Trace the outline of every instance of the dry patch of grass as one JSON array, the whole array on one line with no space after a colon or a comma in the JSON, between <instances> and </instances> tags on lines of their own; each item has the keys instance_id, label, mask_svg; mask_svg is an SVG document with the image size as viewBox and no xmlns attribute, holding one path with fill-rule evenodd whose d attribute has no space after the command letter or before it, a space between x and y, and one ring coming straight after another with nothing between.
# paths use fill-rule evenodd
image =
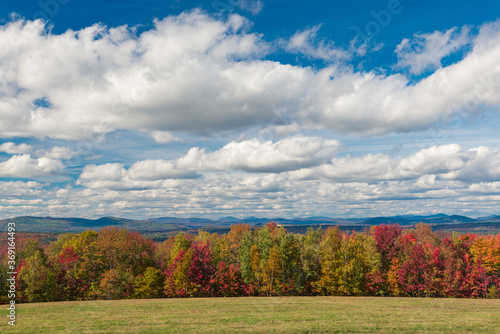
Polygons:
<instances>
[{"instance_id":1,"label":"dry patch of grass","mask_svg":"<svg viewBox=\"0 0 500 334\"><path fill-rule=\"evenodd\" d=\"M263 298L242 297L233 298L173 299L104 301L46 303L17 305L16 330L7 325L6 309L2 306L0 331L5 332L34 333L361 333L381 332L386 333L500 333L500 300L435 299L405 298L338 297L283 297Z\"/></svg>"}]
</instances>

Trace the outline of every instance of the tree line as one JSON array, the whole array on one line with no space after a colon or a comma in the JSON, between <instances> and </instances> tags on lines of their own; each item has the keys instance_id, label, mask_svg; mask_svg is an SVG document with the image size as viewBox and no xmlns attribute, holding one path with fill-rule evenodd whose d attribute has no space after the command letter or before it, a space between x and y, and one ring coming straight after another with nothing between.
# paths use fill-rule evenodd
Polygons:
<instances>
[{"instance_id":1,"label":"tree line","mask_svg":"<svg viewBox=\"0 0 500 334\"><path fill-rule=\"evenodd\" d=\"M393 224L375 226L364 232L343 232L337 227L309 229L305 235L290 233L283 227L271 222L265 226L253 229L247 224L232 225L229 233L221 235L200 230L197 234L179 233L158 244L138 233L110 227L98 231L87 231L77 234L71 233L59 235L56 241L43 245L36 236L23 236L17 239L16 260L17 265L16 291L18 302L35 302L106 299L185 297L211 297L313 295L336 296L382 296L499 298L500 286L500 234L487 236L434 233L429 225L419 224L412 228L404 228ZM0 276L6 275L8 258L7 247L3 247L0 254ZM7 284L2 276L0 302L7 302Z\"/></svg>"}]
</instances>

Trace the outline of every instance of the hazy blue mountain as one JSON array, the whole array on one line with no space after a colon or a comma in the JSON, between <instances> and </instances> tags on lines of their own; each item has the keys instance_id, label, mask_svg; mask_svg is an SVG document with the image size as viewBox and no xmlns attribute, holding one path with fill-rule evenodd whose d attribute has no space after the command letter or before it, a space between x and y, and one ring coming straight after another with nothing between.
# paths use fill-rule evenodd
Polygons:
<instances>
[{"instance_id":1,"label":"hazy blue mountain","mask_svg":"<svg viewBox=\"0 0 500 334\"><path fill-rule=\"evenodd\" d=\"M467 216L438 214L426 216L409 215L386 217L356 218L332 218L320 216L287 219L279 217L271 218L246 217L241 219L230 216L217 219L173 217L161 217L144 220L137 220L114 217L104 217L97 219L44 217L36 217L26 216L0 220L0 227L5 231L7 222L15 222L17 231L22 232L57 233L73 232L78 233L88 229L97 231L108 226L127 229L141 232L157 241L165 240L170 234L182 231L193 233L200 229L206 230L211 232L226 233L232 224L244 223L256 227L262 226L272 221L285 227L288 231L296 233L305 233L308 228L326 228L337 225L344 231L362 231L374 225L387 224L399 224L403 227L410 228L421 222L428 224L435 230L481 233L500 233L500 216L490 216L483 219L474 219Z\"/></svg>"}]
</instances>

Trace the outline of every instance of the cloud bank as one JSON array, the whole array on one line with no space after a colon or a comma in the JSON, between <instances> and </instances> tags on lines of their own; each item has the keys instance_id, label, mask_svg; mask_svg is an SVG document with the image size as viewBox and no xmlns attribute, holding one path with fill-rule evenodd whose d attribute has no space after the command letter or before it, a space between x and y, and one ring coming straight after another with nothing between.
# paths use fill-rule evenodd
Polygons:
<instances>
[{"instance_id":1,"label":"cloud bank","mask_svg":"<svg viewBox=\"0 0 500 334\"><path fill-rule=\"evenodd\" d=\"M467 28L417 35L411 40L405 40L398 46L399 66L408 67L415 73L439 66L442 58L471 42L471 51L456 63L439 69L424 79L415 83L403 74L388 75L375 71L356 71L348 65L336 64L320 69L290 65L262 59L273 49L260 34L250 31L250 22L237 14L225 19L217 19L197 10L155 21L153 28L137 36L126 26L109 28L98 24L78 31L69 30L62 34L52 34L44 22L16 20L0 27L0 43L4 46L0 52L0 137L46 137L81 140L123 129L152 131L160 142L171 139L159 134L174 131L209 136L219 133L269 125L278 114L285 115L289 123L310 129L324 129L347 134L378 135L419 130L467 109L471 102L499 107L500 91L499 66L500 44L500 22L482 25L477 35L471 37ZM308 41L318 31L316 27L294 35L289 42L289 47L322 58L342 58L327 42L314 46Z\"/></svg>"}]
</instances>

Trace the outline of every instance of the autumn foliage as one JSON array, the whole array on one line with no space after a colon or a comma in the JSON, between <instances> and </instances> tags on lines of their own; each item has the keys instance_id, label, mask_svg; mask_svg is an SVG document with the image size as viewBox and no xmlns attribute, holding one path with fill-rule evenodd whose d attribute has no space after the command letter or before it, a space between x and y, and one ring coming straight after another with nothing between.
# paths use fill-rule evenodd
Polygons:
<instances>
[{"instance_id":1,"label":"autumn foliage","mask_svg":"<svg viewBox=\"0 0 500 334\"><path fill-rule=\"evenodd\" d=\"M19 236L17 256L17 295L20 302L141 298L269 296L302 295L444 297L477 298L498 298L500 289L500 236L454 235L436 235L428 225L420 224L407 230L397 225L380 225L362 233L344 233L337 227L330 227L325 230L309 228L305 235L289 233L274 222L253 230L248 224L232 225L231 231L224 235L199 231L197 235L178 233L159 245L135 232L108 227L98 232L88 231L77 234L64 234L48 245L43 245L34 236ZM7 254L5 246L0 253L1 276L6 274ZM1 285L0 302L6 302L6 285Z\"/></svg>"}]
</instances>

